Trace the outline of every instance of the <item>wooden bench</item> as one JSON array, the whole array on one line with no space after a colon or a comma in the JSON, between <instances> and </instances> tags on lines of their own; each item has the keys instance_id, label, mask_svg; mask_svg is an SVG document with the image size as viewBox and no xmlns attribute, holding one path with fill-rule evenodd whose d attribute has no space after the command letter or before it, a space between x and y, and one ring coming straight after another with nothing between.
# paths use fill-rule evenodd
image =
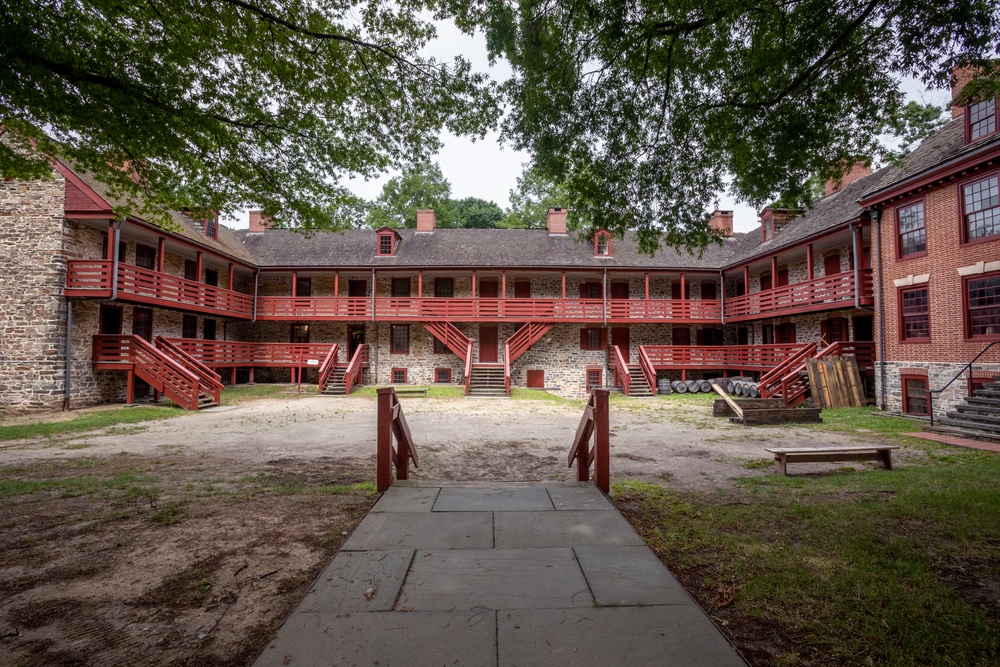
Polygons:
<instances>
[{"instance_id":1,"label":"wooden bench","mask_svg":"<svg viewBox=\"0 0 1000 667\"><path fill-rule=\"evenodd\" d=\"M768 452L774 454L775 467L777 472L787 475L787 463L792 462L827 462L850 461L878 461L883 468L892 470L891 451L898 446L858 446L854 447L789 448L764 448Z\"/></svg>"},{"instance_id":2,"label":"wooden bench","mask_svg":"<svg viewBox=\"0 0 1000 667\"><path fill-rule=\"evenodd\" d=\"M428 389L425 387L393 387L394 393L398 396L422 396L426 397Z\"/></svg>"}]
</instances>

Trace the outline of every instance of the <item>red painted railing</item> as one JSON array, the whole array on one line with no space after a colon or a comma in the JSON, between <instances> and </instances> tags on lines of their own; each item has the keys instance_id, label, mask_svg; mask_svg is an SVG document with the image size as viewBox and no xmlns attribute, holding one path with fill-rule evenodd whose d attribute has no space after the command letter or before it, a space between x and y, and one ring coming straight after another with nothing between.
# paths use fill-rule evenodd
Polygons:
<instances>
[{"instance_id":1,"label":"red painted railing","mask_svg":"<svg viewBox=\"0 0 1000 667\"><path fill-rule=\"evenodd\" d=\"M336 365L337 360L339 353L339 346L335 344L330 349L320 366L318 377L318 390L321 395L323 393L327 382Z\"/></svg>"},{"instance_id":2,"label":"red painted railing","mask_svg":"<svg viewBox=\"0 0 1000 667\"><path fill-rule=\"evenodd\" d=\"M627 396L630 394L631 384L631 378L627 364L621 351L618 346L611 346L611 360L615 375L616 381L621 385L624 395Z\"/></svg>"},{"instance_id":3,"label":"red painted railing","mask_svg":"<svg viewBox=\"0 0 1000 667\"><path fill-rule=\"evenodd\" d=\"M577 481L590 481L590 467L594 465L594 483L606 494L610 493L609 391L605 389L594 389L582 416L568 456L568 467L572 467L575 459L577 463ZM591 436L595 442L591 448Z\"/></svg>"},{"instance_id":4,"label":"red painted railing","mask_svg":"<svg viewBox=\"0 0 1000 667\"><path fill-rule=\"evenodd\" d=\"M172 338L171 342L207 366L215 368L224 367L319 367L323 359L329 354L332 343L312 343L308 344L290 343L261 343L194 339Z\"/></svg>"},{"instance_id":5,"label":"red painted railing","mask_svg":"<svg viewBox=\"0 0 1000 667\"><path fill-rule=\"evenodd\" d=\"M769 345L715 346L640 346L640 352L646 352L651 369L708 369L713 370L732 369L755 370L767 371L776 366L789 356L802 348L804 344L774 344Z\"/></svg>"},{"instance_id":6,"label":"red painted railing","mask_svg":"<svg viewBox=\"0 0 1000 667\"><path fill-rule=\"evenodd\" d=\"M465 386L465 395L469 395L470 389L471 371L472 367L473 345L470 341L467 347L466 355L466 362L464 374Z\"/></svg>"},{"instance_id":7,"label":"red painted railing","mask_svg":"<svg viewBox=\"0 0 1000 667\"><path fill-rule=\"evenodd\" d=\"M657 395L656 378L656 371L645 349L640 346L638 353L640 366L649 385L652 395Z\"/></svg>"},{"instance_id":8,"label":"red painted railing","mask_svg":"<svg viewBox=\"0 0 1000 667\"><path fill-rule=\"evenodd\" d=\"M117 281L117 297L122 300L178 308L185 310L248 319L253 317L253 296L181 278L145 268L119 263ZM66 296L109 297L112 291L111 270L112 262L108 260L68 260Z\"/></svg>"},{"instance_id":9,"label":"red painted railing","mask_svg":"<svg viewBox=\"0 0 1000 667\"><path fill-rule=\"evenodd\" d=\"M198 376L203 392L211 394L215 403L221 403L221 393L224 387L220 375L163 337L156 337L155 342L156 347L168 355L179 361L184 367L193 372Z\"/></svg>"},{"instance_id":10,"label":"red painted railing","mask_svg":"<svg viewBox=\"0 0 1000 667\"><path fill-rule=\"evenodd\" d=\"M851 306L855 301L855 277L853 270L851 271L726 299L725 310L727 321L739 321L757 319L762 315L771 313L790 314L819 311L828 309ZM860 273L861 283L861 304L871 305L873 296L872 269L862 269Z\"/></svg>"},{"instance_id":11,"label":"red painted railing","mask_svg":"<svg viewBox=\"0 0 1000 667\"><path fill-rule=\"evenodd\" d=\"M788 358L784 363L762 376L759 387L762 399L781 395L787 407L795 407L804 401L810 391L809 379L805 374L805 360L810 357L820 359L829 356L855 356L860 369L873 364L874 350L874 342L844 342L835 342L825 348L817 351L816 345L811 343L801 352Z\"/></svg>"},{"instance_id":12,"label":"red painted railing","mask_svg":"<svg viewBox=\"0 0 1000 667\"><path fill-rule=\"evenodd\" d=\"M369 346L366 344L360 344L355 350L354 354L349 362L344 374L345 391L345 395L350 394L353 387L359 381L363 367L368 364L369 354Z\"/></svg>"},{"instance_id":13,"label":"red painted railing","mask_svg":"<svg viewBox=\"0 0 1000 667\"><path fill-rule=\"evenodd\" d=\"M552 323L528 322L521 327L506 340L504 358L506 394L510 396L510 370L511 364L527 351L530 347L552 329Z\"/></svg>"},{"instance_id":14,"label":"red painted railing","mask_svg":"<svg viewBox=\"0 0 1000 667\"><path fill-rule=\"evenodd\" d=\"M423 326L437 339L441 342L459 358L465 360L467 359L467 352L470 348L471 340L455 326L448 322L422 322Z\"/></svg>"},{"instance_id":15,"label":"red painted railing","mask_svg":"<svg viewBox=\"0 0 1000 667\"><path fill-rule=\"evenodd\" d=\"M376 297L375 302L375 319L381 321L472 321L597 322L628 322L681 320L697 322L721 322L721 308L719 300L679 300L609 299L607 317L602 299L513 299L454 297ZM259 296L257 304L257 320L309 319L349 321L372 319L370 297L283 297Z\"/></svg>"},{"instance_id":16,"label":"red painted railing","mask_svg":"<svg viewBox=\"0 0 1000 667\"><path fill-rule=\"evenodd\" d=\"M505 343L504 367L505 377L505 395L510 397L511 369L511 347L509 343Z\"/></svg>"},{"instance_id":17,"label":"red painted railing","mask_svg":"<svg viewBox=\"0 0 1000 667\"><path fill-rule=\"evenodd\" d=\"M816 343L807 343L800 349L783 360L773 368L762 375L758 387L761 398L770 398L781 393L783 379L790 374L797 375L800 369L804 369L804 360L815 355L817 348Z\"/></svg>"},{"instance_id":18,"label":"red painted railing","mask_svg":"<svg viewBox=\"0 0 1000 667\"><path fill-rule=\"evenodd\" d=\"M402 480L408 479L409 462L412 458L414 467L418 467L418 456L400 403L392 387L378 389L377 426L377 491L381 493L387 490L393 482L393 468L396 468L396 478ZM393 449L393 437L396 441L397 447Z\"/></svg>"},{"instance_id":19,"label":"red painted railing","mask_svg":"<svg viewBox=\"0 0 1000 667\"><path fill-rule=\"evenodd\" d=\"M201 384L196 374L165 354L141 337L132 335L95 335L93 339L92 362L95 368L102 370L131 370L138 377L146 382L156 391L163 393L184 409L197 410Z\"/></svg>"}]
</instances>

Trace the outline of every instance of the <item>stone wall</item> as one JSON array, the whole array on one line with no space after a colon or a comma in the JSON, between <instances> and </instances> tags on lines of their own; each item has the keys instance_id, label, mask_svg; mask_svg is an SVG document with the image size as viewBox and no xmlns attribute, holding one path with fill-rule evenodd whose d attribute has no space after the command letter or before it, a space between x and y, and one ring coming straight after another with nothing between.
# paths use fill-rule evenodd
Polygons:
<instances>
[{"instance_id":1,"label":"stone wall","mask_svg":"<svg viewBox=\"0 0 1000 667\"><path fill-rule=\"evenodd\" d=\"M965 363L955 363L896 360L885 364L886 410L890 412L901 413L904 407L903 402L901 372L910 371L906 374L918 376L926 374L928 390L942 387L965 368ZM968 383L964 373L943 392L934 396L933 403L935 418L944 417L947 412L955 409L968 395ZM975 371L993 371L1000 375L1000 364L976 364ZM882 374L877 363L875 373L876 397L881 398Z\"/></svg>"},{"instance_id":2,"label":"stone wall","mask_svg":"<svg viewBox=\"0 0 1000 667\"><path fill-rule=\"evenodd\" d=\"M10 181L0 183L0 354L0 414L57 409L63 404L65 361L65 302L63 298L66 266L62 251L63 204L65 195L65 180L57 174L53 179L32 182Z\"/></svg>"}]
</instances>

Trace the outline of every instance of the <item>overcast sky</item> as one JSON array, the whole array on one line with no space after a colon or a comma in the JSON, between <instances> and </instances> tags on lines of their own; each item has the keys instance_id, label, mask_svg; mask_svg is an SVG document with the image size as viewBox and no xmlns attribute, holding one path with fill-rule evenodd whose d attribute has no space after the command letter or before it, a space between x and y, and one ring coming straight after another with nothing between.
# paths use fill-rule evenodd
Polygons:
<instances>
[{"instance_id":1,"label":"overcast sky","mask_svg":"<svg viewBox=\"0 0 1000 667\"><path fill-rule=\"evenodd\" d=\"M527 154L500 145L498 133L487 135L484 140L475 142L465 137L459 137L446 133L443 137L443 148L434 159L451 185L452 197L456 199L472 196L495 202L505 210L509 205L509 191L514 188L528 158ZM460 54L470 61L474 69L488 72L493 80L505 80L511 75L510 68L504 60L491 67L489 65L484 38L464 35L449 22L437 22L438 38L428 45L427 54L448 61ZM739 232L749 231L757 225L758 211L748 206L739 204L727 193L718 193L721 210L734 210L734 229ZM920 101L941 104L950 99L950 91L935 90L927 91L918 81L904 81L903 87L910 98ZM380 194L383 184L394 176L396 172L371 181L355 180L348 183L355 193L366 199L374 199ZM234 219L225 220L233 228L247 228L249 215L243 212Z\"/></svg>"}]
</instances>

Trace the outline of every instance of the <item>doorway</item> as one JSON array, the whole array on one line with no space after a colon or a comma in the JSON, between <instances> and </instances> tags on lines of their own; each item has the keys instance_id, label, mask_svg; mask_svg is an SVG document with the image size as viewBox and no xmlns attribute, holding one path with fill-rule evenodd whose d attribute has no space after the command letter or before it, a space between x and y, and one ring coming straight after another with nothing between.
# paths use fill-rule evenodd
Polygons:
<instances>
[{"instance_id":1,"label":"doorway","mask_svg":"<svg viewBox=\"0 0 1000 667\"><path fill-rule=\"evenodd\" d=\"M132 315L132 334L145 340L148 342L152 342L153 326L153 314L151 310L146 309L134 308ZM136 376L134 384L134 398L145 398L149 396L151 389L150 385Z\"/></svg>"},{"instance_id":2,"label":"doorway","mask_svg":"<svg viewBox=\"0 0 1000 667\"><path fill-rule=\"evenodd\" d=\"M627 327L615 327L611 329L611 342L612 346L618 346L626 363L631 363L630 358L630 329Z\"/></svg>"},{"instance_id":3,"label":"doorway","mask_svg":"<svg viewBox=\"0 0 1000 667\"><path fill-rule=\"evenodd\" d=\"M108 335L120 335L122 332L123 316L121 307L102 305L100 307L99 334Z\"/></svg>"},{"instance_id":4,"label":"doorway","mask_svg":"<svg viewBox=\"0 0 1000 667\"><path fill-rule=\"evenodd\" d=\"M479 356L480 363L498 363L498 328L495 326L488 326L480 325L479 330L480 343Z\"/></svg>"},{"instance_id":5,"label":"doorway","mask_svg":"<svg viewBox=\"0 0 1000 667\"><path fill-rule=\"evenodd\" d=\"M355 352L359 346L365 344L365 326L361 325L348 325L348 361L353 358Z\"/></svg>"},{"instance_id":6,"label":"doorway","mask_svg":"<svg viewBox=\"0 0 1000 667\"><path fill-rule=\"evenodd\" d=\"M873 331L873 317L869 315L862 316L853 316L854 340L857 342L871 342L874 340Z\"/></svg>"}]
</instances>

